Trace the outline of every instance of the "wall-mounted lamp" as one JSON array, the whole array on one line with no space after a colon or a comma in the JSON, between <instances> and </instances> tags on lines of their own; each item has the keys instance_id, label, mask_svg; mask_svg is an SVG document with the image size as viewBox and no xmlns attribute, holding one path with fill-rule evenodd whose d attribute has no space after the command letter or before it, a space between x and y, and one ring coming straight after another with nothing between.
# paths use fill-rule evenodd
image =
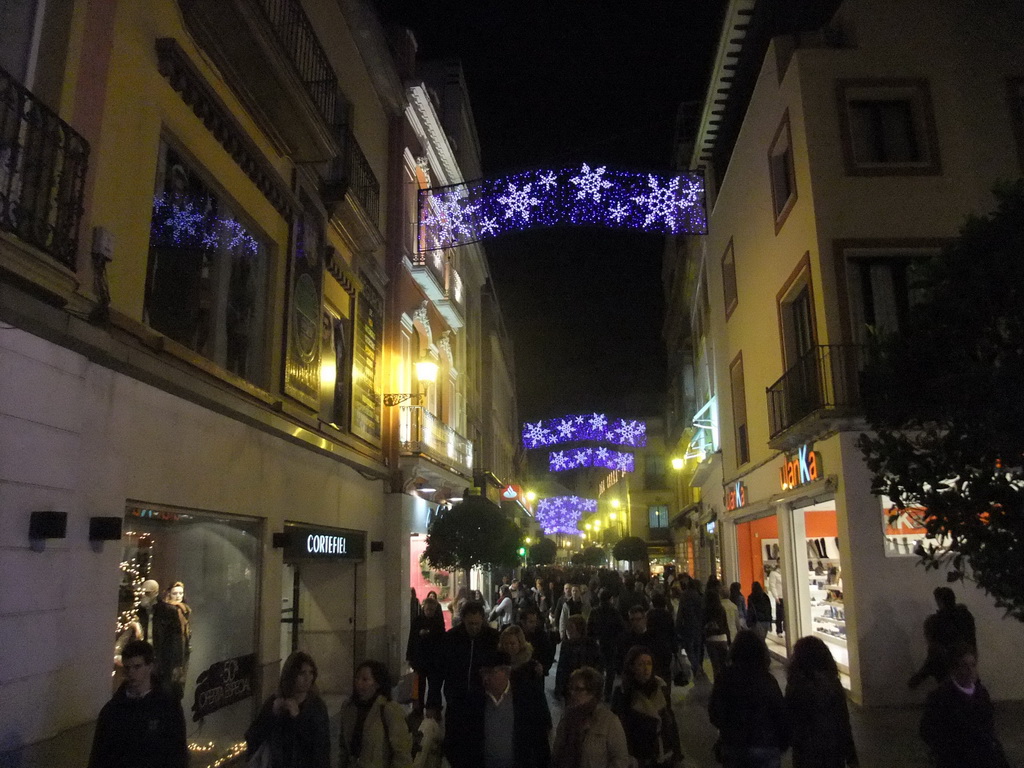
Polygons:
<instances>
[{"instance_id":1,"label":"wall-mounted lamp","mask_svg":"<svg viewBox=\"0 0 1024 768\"><path fill-rule=\"evenodd\" d=\"M48 511L32 511L30 517L29 536L30 540L42 541L48 539L62 539L66 537L67 519L67 512Z\"/></svg>"},{"instance_id":2,"label":"wall-mounted lamp","mask_svg":"<svg viewBox=\"0 0 1024 768\"><path fill-rule=\"evenodd\" d=\"M119 517L90 517L89 522L89 540L94 542L97 541L114 541L122 539L122 519Z\"/></svg>"},{"instance_id":3,"label":"wall-mounted lamp","mask_svg":"<svg viewBox=\"0 0 1024 768\"><path fill-rule=\"evenodd\" d=\"M671 460L671 465L673 469L677 471L682 470L685 462L685 459L681 457L673 457Z\"/></svg>"},{"instance_id":4,"label":"wall-mounted lamp","mask_svg":"<svg viewBox=\"0 0 1024 768\"><path fill-rule=\"evenodd\" d=\"M431 383L436 381L438 370L438 365L434 361L424 358L414 364L417 380L422 383ZM383 404L386 406L394 406L411 399L418 401L424 397L424 393L405 393L383 394Z\"/></svg>"}]
</instances>

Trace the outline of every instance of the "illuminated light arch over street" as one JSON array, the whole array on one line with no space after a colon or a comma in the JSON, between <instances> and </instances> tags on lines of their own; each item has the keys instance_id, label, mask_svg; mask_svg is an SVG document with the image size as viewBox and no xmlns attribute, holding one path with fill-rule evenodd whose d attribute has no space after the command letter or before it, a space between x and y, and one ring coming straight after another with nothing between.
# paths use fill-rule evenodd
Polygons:
<instances>
[{"instance_id":1,"label":"illuminated light arch over street","mask_svg":"<svg viewBox=\"0 0 1024 768\"><path fill-rule=\"evenodd\" d=\"M601 446L596 448L584 447L549 452L549 472L556 472L568 471L581 468L594 467L604 468L632 473L635 469L635 457L633 453L614 451Z\"/></svg>"},{"instance_id":2,"label":"illuminated light arch over street","mask_svg":"<svg viewBox=\"0 0 1024 768\"><path fill-rule=\"evenodd\" d=\"M419 194L419 250L423 252L455 247L510 232L542 227L565 226L594 226L635 230L674 235L707 233L704 181L702 172L662 173L629 171L584 163L556 169L537 169L502 177L421 190Z\"/></svg>"},{"instance_id":3,"label":"illuminated light arch over street","mask_svg":"<svg viewBox=\"0 0 1024 768\"><path fill-rule=\"evenodd\" d=\"M545 535L556 534L580 535L579 521L583 515L595 513L598 507L598 500L572 496L559 496L541 499L537 502L536 519Z\"/></svg>"},{"instance_id":4,"label":"illuminated light arch over street","mask_svg":"<svg viewBox=\"0 0 1024 768\"><path fill-rule=\"evenodd\" d=\"M633 420L621 418L611 419L605 414L592 413L571 415L524 424L522 430L522 440L524 448L533 449L566 443L589 441L634 447L644 447L646 443L646 422L639 420Z\"/></svg>"}]
</instances>

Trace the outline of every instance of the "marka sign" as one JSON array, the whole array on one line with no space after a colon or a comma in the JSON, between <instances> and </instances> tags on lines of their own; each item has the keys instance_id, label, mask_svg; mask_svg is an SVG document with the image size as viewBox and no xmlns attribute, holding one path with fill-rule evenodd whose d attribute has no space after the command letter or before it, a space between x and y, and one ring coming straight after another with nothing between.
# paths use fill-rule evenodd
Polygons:
<instances>
[{"instance_id":1,"label":"marka sign","mask_svg":"<svg viewBox=\"0 0 1024 768\"><path fill-rule=\"evenodd\" d=\"M725 496L725 507L726 511L733 511L741 508L745 506L747 502L747 490L745 484L741 481L737 481L730 486Z\"/></svg>"},{"instance_id":2,"label":"marka sign","mask_svg":"<svg viewBox=\"0 0 1024 768\"><path fill-rule=\"evenodd\" d=\"M789 490L814 481L820 478L820 458L818 453L811 450L807 444L799 448L795 456L787 457L784 464L780 469L780 483L782 490Z\"/></svg>"}]
</instances>

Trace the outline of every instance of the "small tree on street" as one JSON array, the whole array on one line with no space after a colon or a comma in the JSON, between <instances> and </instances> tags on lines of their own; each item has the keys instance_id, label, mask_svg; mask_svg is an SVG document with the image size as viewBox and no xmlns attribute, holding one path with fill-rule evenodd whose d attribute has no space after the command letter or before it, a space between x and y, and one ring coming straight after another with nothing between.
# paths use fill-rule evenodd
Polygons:
<instances>
[{"instance_id":1,"label":"small tree on street","mask_svg":"<svg viewBox=\"0 0 1024 768\"><path fill-rule=\"evenodd\" d=\"M860 381L866 417L873 433L862 435L858 443L873 474L873 492L889 496L897 510L920 509L927 535L921 556L927 568L947 568L949 581L970 577L1012 616L1024 622L1024 296L1024 180L995 190L998 204L992 215L969 217L959 237L929 262L914 293L922 298L909 309L899 331L876 336Z\"/></svg>"},{"instance_id":2,"label":"small tree on street","mask_svg":"<svg viewBox=\"0 0 1024 768\"><path fill-rule=\"evenodd\" d=\"M613 557L617 560L633 563L647 560L648 556L648 551L646 542L642 539L634 536L630 536L619 540L613 547Z\"/></svg>"},{"instance_id":3,"label":"small tree on street","mask_svg":"<svg viewBox=\"0 0 1024 768\"><path fill-rule=\"evenodd\" d=\"M548 538L542 538L529 548L529 561L534 565L548 565L555 562L557 553L557 546L556 542Z\"/></svg>"},{"instance_id":4,"label":"small tree on street","mask_svg":"<svg viewBox=\"0 0 1024 768\"><path fill-rule=\"evenodd\" d=\"M590 566L598 567L606 564L607 557L604 549L598 546L591 546L584 549L573 556L572 561L573 565Z\"/></svg>"},{"instance_id":5,"label":"small tree on street","mask_svg":"<svg viewBox=\"0 0 1024 768\"><path fill-rule=\"evenodd\" d=\"M453 571L458 570L468 571L475 567L518 567L521 563L518 551L521 546L521 532L515 524L497 505L480 496L469 496L435 518L427 531L427 542L423 557L433 568Z\"/></svg>"}]
</instances>

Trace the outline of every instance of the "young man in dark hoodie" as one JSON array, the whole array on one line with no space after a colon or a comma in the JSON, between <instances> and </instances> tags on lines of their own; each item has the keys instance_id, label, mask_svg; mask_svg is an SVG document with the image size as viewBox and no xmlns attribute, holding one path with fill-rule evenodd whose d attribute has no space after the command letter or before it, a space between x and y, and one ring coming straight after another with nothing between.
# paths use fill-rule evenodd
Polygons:
<instances>
[{"instance_id":1,"label":"young man in dark hoodie","mask_svg":"<svg viewBox=\"0 0 1024 768\"><path fill-rule=\"evenodd\" d=\"M154 685L153 675L155 667L153 647L147 642L139 640L127 643L121 654L125 680L109 702L102 708L97 721L88 768L120 768L128 765L143 768L185 768L188 763L184 714L179 701Z\"/></svg>"}]
</instances>

